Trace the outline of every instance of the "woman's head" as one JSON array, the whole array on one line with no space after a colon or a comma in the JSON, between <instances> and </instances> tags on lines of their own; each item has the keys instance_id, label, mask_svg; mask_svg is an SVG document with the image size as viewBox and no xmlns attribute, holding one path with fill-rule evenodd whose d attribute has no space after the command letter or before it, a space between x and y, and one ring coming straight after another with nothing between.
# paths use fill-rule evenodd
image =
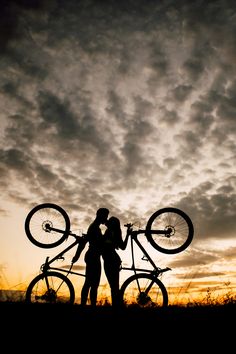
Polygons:
<instances>
[{"instance_id":1,"label":"woman's head","mask_svg":"<svg viewBox=\"0 0 236 354\"><path fill-rule=\"evenodd\" d=\"M117 218L113 216L112 216L107 220L106 225L109 228L116 229L120 229L120 220Z\"/></svg>"},{"instance_id":2,"label":"woman's head","mask_svg":"<svg viewBox=\"0 0 236 354\"><path fill-rule=\"evenodd\" d=\"M121 233L120 220L117 218L113 216L112 216L106 221L107 230L110 240L115 248L118 249L122 241Z\"/></svg>"}]
</instances>

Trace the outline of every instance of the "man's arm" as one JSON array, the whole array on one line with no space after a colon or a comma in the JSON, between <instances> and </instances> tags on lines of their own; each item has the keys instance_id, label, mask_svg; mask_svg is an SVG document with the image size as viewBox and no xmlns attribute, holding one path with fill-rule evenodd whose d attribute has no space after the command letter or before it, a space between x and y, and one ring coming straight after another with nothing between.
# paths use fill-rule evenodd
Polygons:
<instances>
[{"instance_id":1,"label":"man's arm","mask_svg":"<svg viewBox=\"0 0 236 354\"><path fill-rule=\"evenodd\" d=\"M75 254L73 258L72 259L72 263L75 263L79 258L82 252L85 247L86 243L88 242L87 237L87 235L83 235L80 240Z\"/></svg>"}]
</instances>

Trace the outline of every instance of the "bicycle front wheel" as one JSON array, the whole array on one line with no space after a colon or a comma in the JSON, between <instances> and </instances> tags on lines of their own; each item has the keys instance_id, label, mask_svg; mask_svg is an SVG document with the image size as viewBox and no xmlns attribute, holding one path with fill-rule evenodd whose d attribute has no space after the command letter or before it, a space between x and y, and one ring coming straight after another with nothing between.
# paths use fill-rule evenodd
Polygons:
<instances>
[{"instance_id":1,"label":"bicycle front wheel","mask_svg":"<svg viewBox=\"0 0 236 354\"><path fill-rule=\"evenodd\" d=\"M75 293L74 288L70 280L64 275L58 272L47 272L38 275L32 280L27 289L25 298L27 303L48 303L52 304L57 303L64 303L73 304L75 299Z\"/></svg>"},{"instance_id":2,"label":"bicycle front wheel","mask_svg":"<svg viewBox=\"0 0 236 354\"><path fill-rule=\"evenodd\" d=\"M44 248L51 248L55 247L59 245L67 238L70 231L70 221L68 216L64 209L59 206L55 204L49 203L46 203L35 206L29 213L26 218L25 223L25 231L28 238L33 244L39 247Z\"/></svg>"},{"instance_id":3,"label":"bicycle front wheel","mask_svg":"<svg viewBox=\"0 0 236 354\"><path fill-rule=\"evenodd\" d=\"M192 222L188 215L181 210L176 208L164 208L157 211L151 216L147 223L145 234L148 240L153 247L159 251L166 254L173 254L178 253L186 249L191 243L193 238L194 230Z\"/></svg>"},{"instance_id":4,"label":"bicycle front wheel","mask_svg":"<svg viewBox=\"0 0 236 354\"><path fill-rule=\"evenodd\" d=\"M157 278L149 274L143 273L139 273L141 274L136 274L128 278L123 284L120 289L120 293L122 301L125 306L151 307L164 307L168 306L168 294L166 289L163 283Z\"/></svg>"}]
</instances>

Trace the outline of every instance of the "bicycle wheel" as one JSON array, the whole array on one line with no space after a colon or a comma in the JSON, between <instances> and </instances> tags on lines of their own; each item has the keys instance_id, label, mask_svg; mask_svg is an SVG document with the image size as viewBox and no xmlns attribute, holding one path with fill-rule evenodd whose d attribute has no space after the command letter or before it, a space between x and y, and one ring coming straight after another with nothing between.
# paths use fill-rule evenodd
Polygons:
<instances>
[{"instance_id":1,"label":"bicycle wheel","mask_svg":"<svg viewBox=\"0 0 236 354\"><path fill-rule=\"evenodd\" d=\"M151 216L147 223L145 234L148 240L153 247L159 251L166 254L173 254L178 253L186 249L191 243L193 238L194 230L192 222L188 215L185 214L182 210L175 208L168 207L170 208L164 208L157 211ZM167 233L158 233L158 230L163 231L167 231Z\"/></svg>"},{"instance_id":2,"label":"bicycle wheel","mask_svg":"<svg viewBox=\"0 0 236 354\"><path fill-rule=\"evenodd\" d=\"M143 273L135 274L128 278L122 285L120 289L120 294L124 305L127 306L150 307L166 307L168 304L168 294L166 289L163 283L157 278L149 274Z\"/></svg>"},{"instance_id":3,"label":"bicycle wheel","mask_svg":"<svg viewBox=\"0 0 236 354\"><path fill-rule=\"evenodd\" d=\"M33 244L39 247L44 248L51 248L55 247L59 245L67 238L70 231L70 221L68 216L64 209L59 206L55 204L49 203L46 203L35 206L29 213L26 218L25 223L25 231L28 238ZM54 227L54 230L49 229Z\"/></svg>"},{"instance_id":4,"label":"bicycle wheel","mask_svg":"<svg viewBox=\"0 0 236 354\"><path fill-rule=\"evenodd\" d=\"M73 304L75 299L75 293L74 288L70 280L63 274L56 272L52 271L40 274L33 279L26 290L26 294L25 298L26 302L33 303L64 303Z\"/></svg>"}]
</instances>

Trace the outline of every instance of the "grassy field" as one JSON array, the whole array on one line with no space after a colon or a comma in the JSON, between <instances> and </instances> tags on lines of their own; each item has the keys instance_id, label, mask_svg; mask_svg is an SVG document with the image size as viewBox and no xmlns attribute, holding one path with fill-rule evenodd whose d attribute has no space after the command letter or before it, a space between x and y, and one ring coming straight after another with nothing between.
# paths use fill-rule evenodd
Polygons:
<instances>
[{"instance_id":1,"label":"grassy field","mask_svg":"<svg viewBox=\"0 0 236 354\"><path fill-rule=\"evenodd\" d=\"M86 339L86 343L93 344L93 337L103 338L104 336L113 339L122 338L131 341L131 337L134 340L149 339L148 343L164 337L170 340L175 336L185 341L187 338L198 339L198 341L209 339L210 334L214 340L222 340L225 336L229 336L228 343L230 342L230 333L235 331L236 304L232 304L213 306L190 306L186 307L170 306L166 308L142 308L132 307L116 310L109 306L99 306L94 309L87 307L82 309L79 305L45 304L27 304L23 302L0 302L2 328L8 332L18 334L21 332L25 335L33 336L52 335L56 337L65 336L74 340L79 337L81 342Z\"/></svg>"}]
</instances>

